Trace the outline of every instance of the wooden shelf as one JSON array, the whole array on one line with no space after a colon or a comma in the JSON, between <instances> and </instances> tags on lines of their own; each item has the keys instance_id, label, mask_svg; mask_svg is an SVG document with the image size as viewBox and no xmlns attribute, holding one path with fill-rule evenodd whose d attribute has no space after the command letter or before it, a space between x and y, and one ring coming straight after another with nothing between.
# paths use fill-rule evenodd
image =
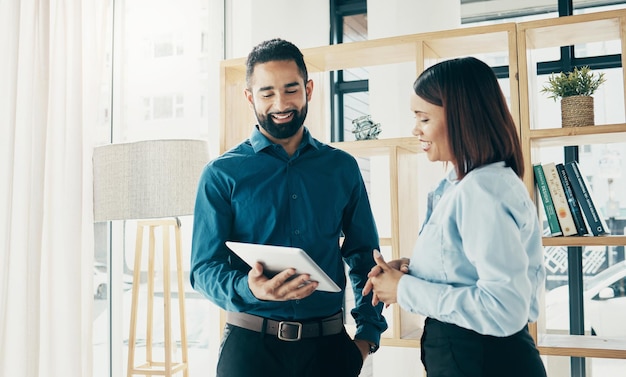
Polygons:
<instances>
[{"instance_id":1,"label":"wooden shelf","mask_svg":"<svg viewBox=\"0 0 626 377\"><path fill-rule=\"evenodd\" d=\"M544 246L619 246L626 245L626 236L620 235L605 235L601 236L579 236L557 237L545 237L541 240Z\"/></svg>"},{"instance_id":2,"label":"wooden shelf","mask_svg":"<svg viewBox=\"0 0 626 377\"><path fill-rule=\"evenodd\" d=\"M606 12L599 12L593 13L523 22L518 24L518 33L525 33L527 39L526 48L531 49L537 49L564 46L587 43L616 40L620 40L621 34L620 20L626 13L620 10Z\"/></svg>"},{"instance_id":3,"label":"wooden shelf","mask_svg":"<svg viewBox=\"0 0 626 377\"><path fill-rule=\"evenodd\" d=\"M427 43L429 51L440 58L447 57L456 57L479 53L489 53L508 50L512 37L515 38L516 26L513 22L494 25L472 27L436 32L407 35L318 47L303 50L309 73L382 65L393 64L415 61L421 49L421 43ZM222 69L238 73L242 78L245 74L245 58L228 59L220 64Z\"/></svg>"},{"instance_id":4,"label":"wooden shelf","mask_svg":"<svg viewBox=\"0 0 626 377\"><path fill-rule=\"evenodd\" d=\"M330 145L336 148L341 149L351 154L361 157L365 157L389 155L389 151L396 148L401 148L407 151L415 153L421 153L422 151L421 142L415 137L406 137L404 138L395 138L372 140L365 140L331 143Z\"/></svg>"},{"instance_id":5,"label":"wooden shelf","mask_svg":"<svg viewBox=\"0 0 626 377\"><path fill-rule=\"evenodd\" d=\"M626 124L611 124L609 125L601 125L581 127L572 127L534 130L529 130L529 137L532 143L533 147L556 147L598 144L626 143Z\"/></svg>"},{"instance_id":6,"label":"wooden shelf","mask_svg":"<svg viewBox=\"0 0 626 377\"><path fill-rule=\"evenodd\" d=\"M470 54L508 51L511 41L515 36L515 23L505 23L501 24L465 28L436 32L407 35L334 45L330 48L326 46L308 49L304 52L306 61L310 72L321 72L352 68L393 64L416 61L422 52L422 43L425 44L426 56L439 58L465 56Z\"/></svg>"},{"instance_id":7,"label":"wooden shelf","mask_svg":"<svg viewBox=\"0 0 626 377\"><path fill-rule=\"evenodd\" d=\"M443 32L434 32L421 34L421 38L427 45L430 50L439 58L446 58L480 54L485 54L506 51L516 43L510 38L515 38L516 28L516 23L504 23L502 24L473 27L450 30Z\"/></svg>"},{"instance_id":8,"label":"wooden shelf","mask_svg":"<svg viewBox=\"0 0 626 377\"><path fill-rule=\"evenodd\" d=\"M574 335L540 334L538 338L538 346L540 353L544 355L557 356L587 357L600 358L605 358L626 359L626 339L619 339L594 336Z\"/></svg>"},{"instance_id":9,"label":"wooden shelf","mask_svg":"<svg viewBox=\"0 0 626 377\"><path fill-rule=\"evenodd\" d=\"M419 348L422 334L423 330L420 326L414 330L394 337L390 337L385 334L381 337L381 345L399 347L414 347Z\"/></svg>"},{"instance_id":10,"label":"wooden shelf","mask_svg":"<svg viewBox=\"0 0 626 377\"><path fill-rule=\"evenodd\" d=\"M380 237L379 239L379 243L381 247L386 246L391 246L392 244L392 239L388 237Z\"/></svg>"},{"instance_id":11,"label":"wooden shelf","mask_svg":"<svg viewBox=\"0 0 626 377\"><path fill-rule=\"evenodd\" d=\"M404 347L408 347L419 348L420 346L420 339L419 337L415 339L408 339L400 338L402 339L392 338L387 338L383 337L382 339L381 337L381 346Z\"/></svg>"}]
</instances>

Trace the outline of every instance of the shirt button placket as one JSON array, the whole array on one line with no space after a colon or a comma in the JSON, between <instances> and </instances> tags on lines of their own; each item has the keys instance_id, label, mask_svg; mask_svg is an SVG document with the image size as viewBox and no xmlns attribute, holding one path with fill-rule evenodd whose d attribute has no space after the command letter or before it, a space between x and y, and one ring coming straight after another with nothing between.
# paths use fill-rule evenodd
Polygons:
<instances>
[{"instance_id":1,"label":"shirt button placket","mask_svg":"<svg viewBox=\"0 0 626 377\"><path fill-rule=\"evenodd\" d=\"M293 233L295 236L299 236L300 235L300 231L299 229L295 229L294 228ZM298 199L298 195L296 193L292 193L291 196L292 200L296 200Z\"/></svg>"}]
</instances>

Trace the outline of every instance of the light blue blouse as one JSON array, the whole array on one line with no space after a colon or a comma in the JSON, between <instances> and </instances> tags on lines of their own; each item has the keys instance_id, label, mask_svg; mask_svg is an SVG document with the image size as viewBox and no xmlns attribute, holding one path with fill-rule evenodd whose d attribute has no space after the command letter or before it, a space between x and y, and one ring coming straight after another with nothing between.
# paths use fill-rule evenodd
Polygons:
<instances>
[{"instance_id":1,"label":"light blue blouse","mask_svg":"<svg viewBox=\"0 0 626 377\"><path fill-rule=\"evenodd\" d=\"M473 330L479 333L496 336L508 336L520 331L528 322L537 320L539 309L538 296L545 283L545 272L541 239L541 232L536 209L523 183L511 168L505 167L504 162L498 162L473 170L459 182L453 169L429 195L427 215L414 249L410 264L410 272L401 278L398 289L398 303L406 310Z\"/></svg>"}]
</instances>

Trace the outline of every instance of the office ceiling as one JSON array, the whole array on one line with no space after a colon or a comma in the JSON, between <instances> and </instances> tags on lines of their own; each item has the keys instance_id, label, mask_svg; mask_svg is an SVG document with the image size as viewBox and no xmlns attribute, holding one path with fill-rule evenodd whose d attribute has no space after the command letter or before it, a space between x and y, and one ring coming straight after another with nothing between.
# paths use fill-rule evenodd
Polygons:
<instances>
[{"instance_id":1,"label":"office ceiling","mask_svg":"<svg viewBox=\"0 0 626 377\"><path fill-rule=\"evenodd\" d=\"M477 22L502 18L512 18L521 16L557 12L559 0L526 0L522 1L516 0L460 0L462 23ZM626 1L608 0L573 0L574 9L578 9L609 5L624 4L626 7Z\"/></svg>"}]
</instances>

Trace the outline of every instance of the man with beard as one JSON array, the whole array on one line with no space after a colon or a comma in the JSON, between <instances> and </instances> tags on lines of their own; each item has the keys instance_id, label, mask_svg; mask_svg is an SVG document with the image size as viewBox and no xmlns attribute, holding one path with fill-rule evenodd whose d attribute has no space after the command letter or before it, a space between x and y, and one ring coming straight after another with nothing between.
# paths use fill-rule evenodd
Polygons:
<instances>
[{"instance_id":1,"label":"man with beard","mask_svg":"<svg viewBox=\"0 0 626 377\"><path fill-rule=\"evenodd\" d=\"M201 175L195 209L190 278L193 287L227 312L217 371L218 377L281 376L358 376L364 359L379 346L380 335L388 326L381 315L382 305L371 306L371 297L361 295L369 271L374 265L372 250L378 248L378 236L364 183L354 158L315 139L304 125L314 83L309 79L302 53L291 43L277 38L254 46L247 59L245 96L259 121L250 138L208 164ZM291 267L271 277L265 276L260 262L251 268L229 251L225 244L227 240L259 244L300 247L343 289L339 292L321 292L307 274L298 274ZM357 324L354 340L345 332L342 310L346 280L344 262L348 265L350 278L355 295L355 307L351 312Z\"/></svg>"}]
</instances>

